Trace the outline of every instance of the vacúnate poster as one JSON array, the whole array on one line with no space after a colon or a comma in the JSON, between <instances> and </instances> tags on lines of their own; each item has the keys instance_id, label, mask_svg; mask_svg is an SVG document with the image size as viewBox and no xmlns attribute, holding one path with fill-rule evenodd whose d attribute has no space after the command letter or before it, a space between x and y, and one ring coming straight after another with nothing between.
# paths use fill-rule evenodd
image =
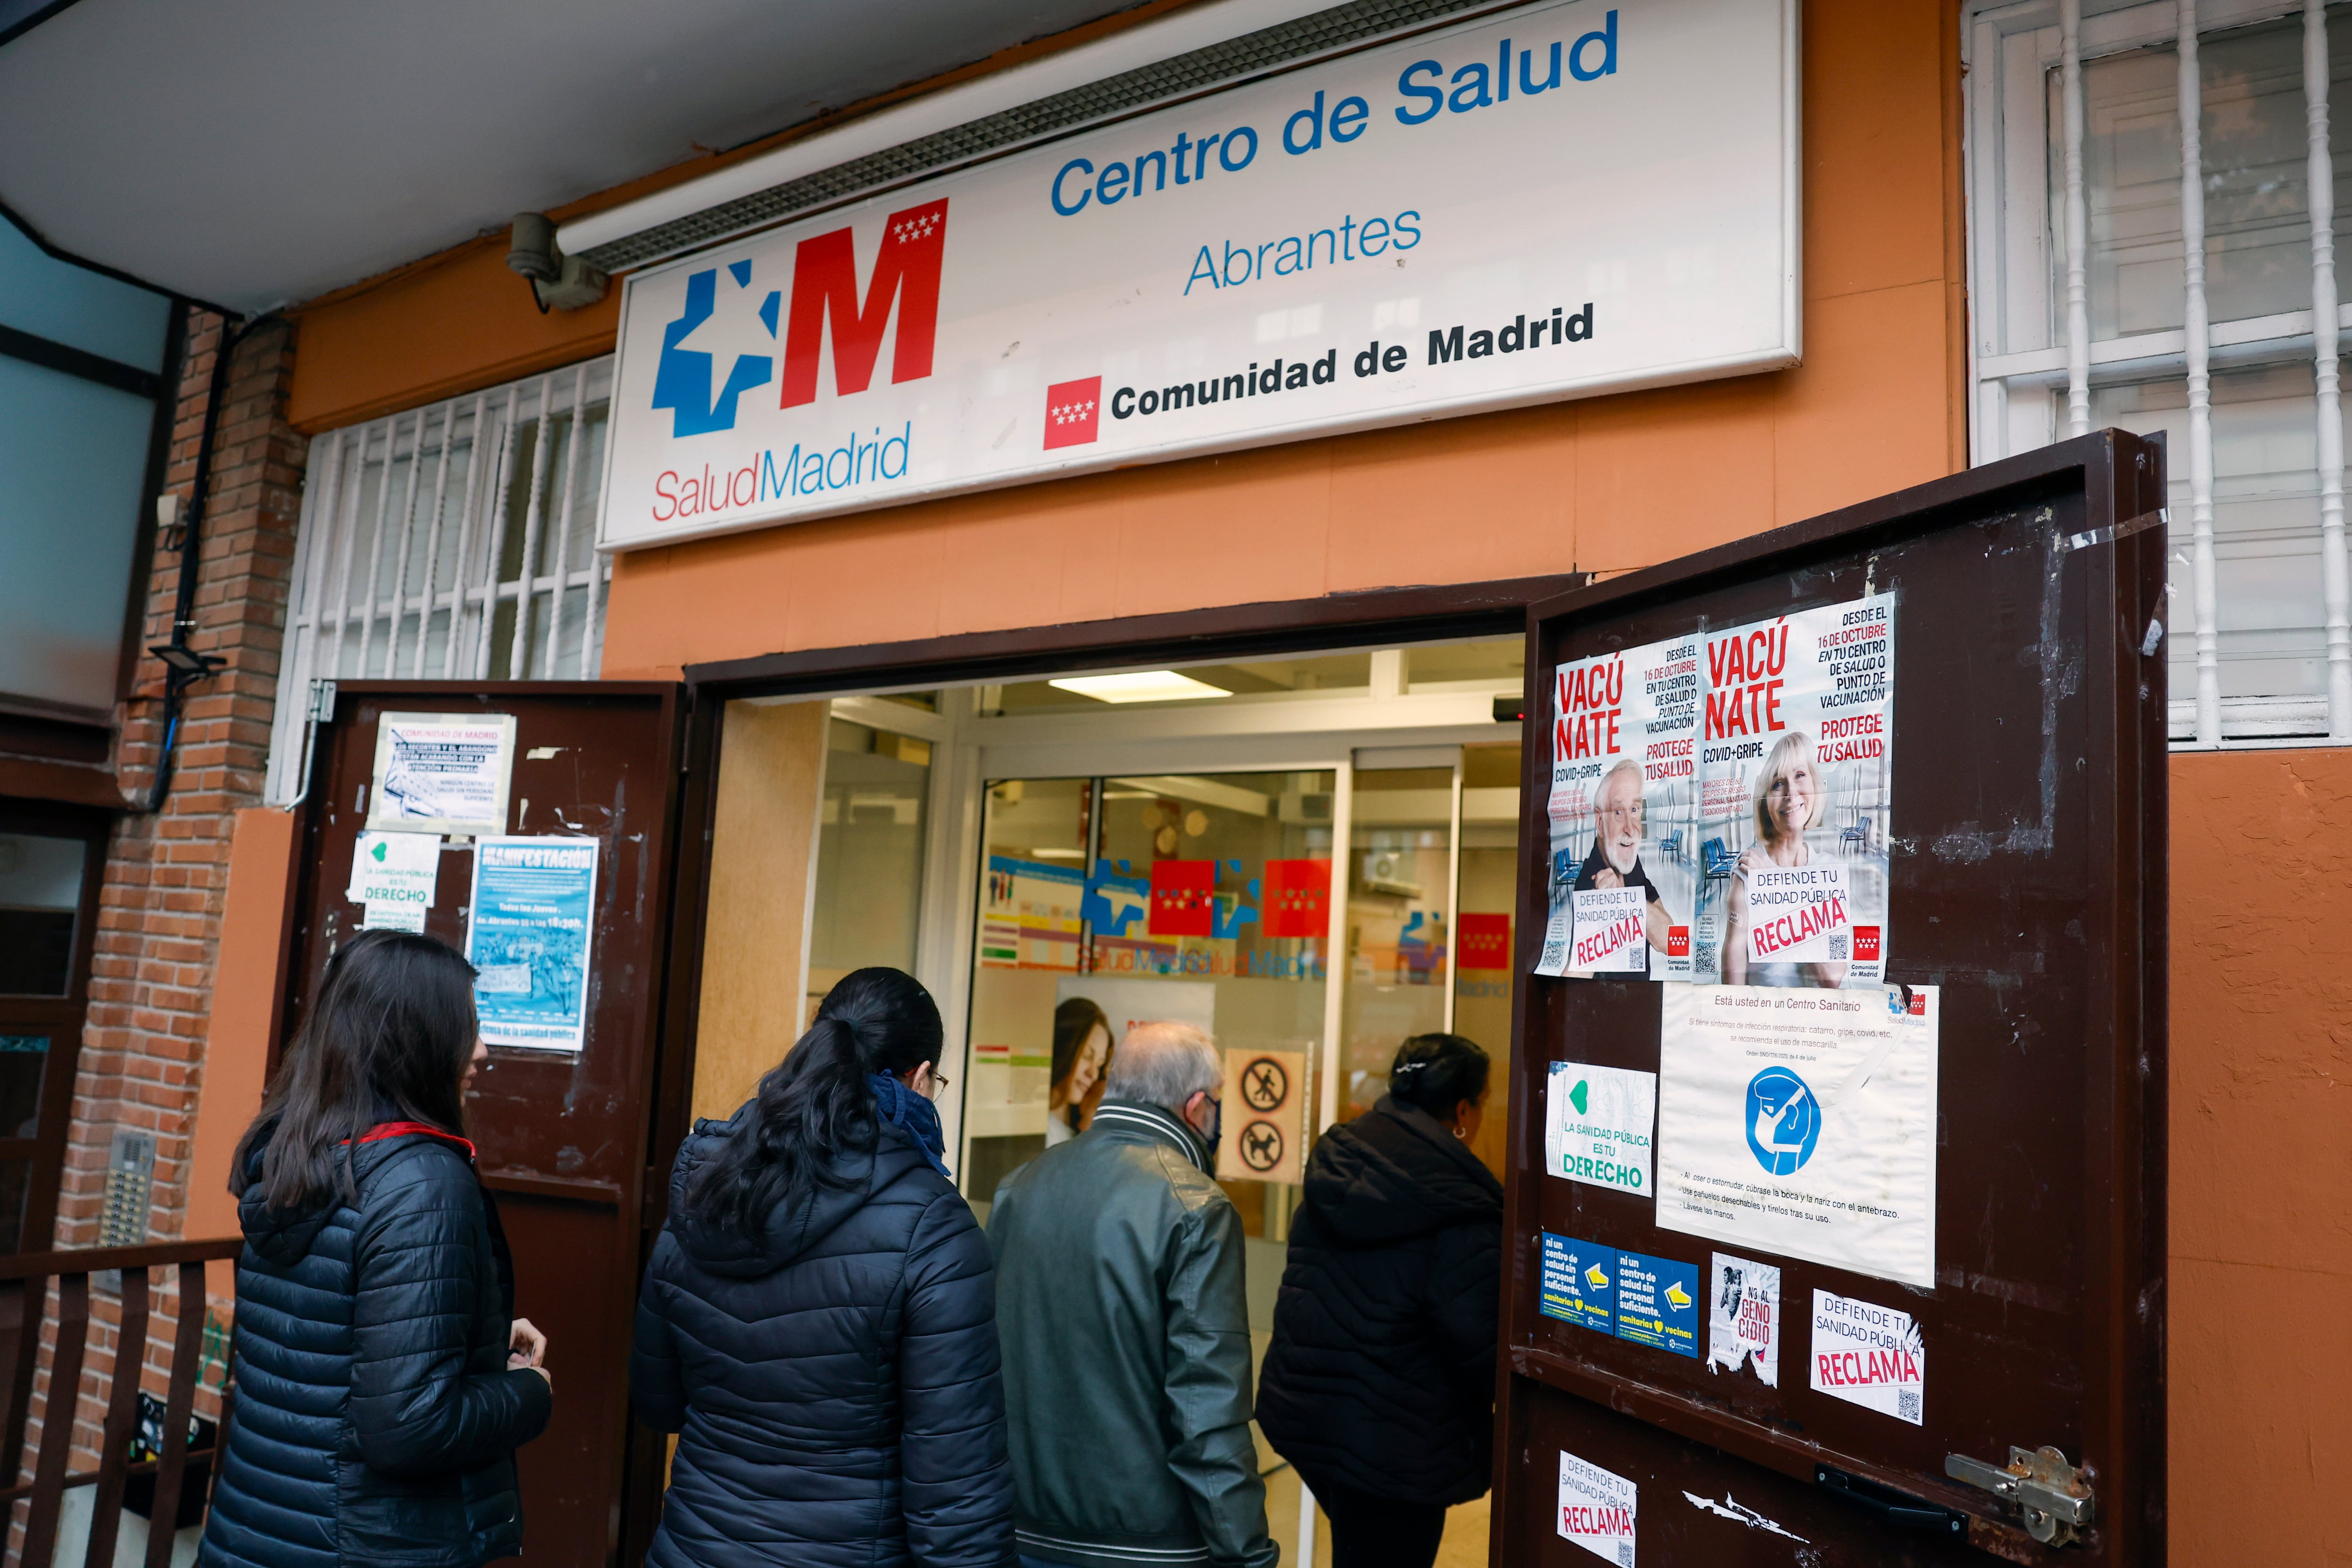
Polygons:
<instances>
[{"instance_id":1,"label":"vac\u00fanate poster","mask_svg":"<svg viewBox=\"0 0 2352 1568\"><path fill-rule=\"evenodd\" d=\"M1694 979L1732 984L1829 988L1882 984L1885 973L1892 768L1891 701L1895 631L1895 595L1878 595L1702 635L1704 695L1698 740L1697 866L1700 891L1694 939Z\"/></svg>"},{"instance_id":2,"label":"vac\u00fanate poster","mask_svg":"<svg viewBox=\"0 0 2352 1568\"><path fill-rule=\"evenodd\" d=\"M1703 984L1827 989L1883 984L1887 962L1895 595L1876 595L1564 664L1555 671L1549 856L1549 918L1537 974L1617 975Z\"/></svg>"},{"instance_id":3,"label":"vac\u00fanate poster","mask_svg":"<svg viewBox=\"0 0 2352 1568\"><path fill-rule=\"evenodd\" d=\"M1555 673L1552 779L1549 801L1550 911L1537 974L1603 974L1664 979L1689 979L1694 875L1688 853L1695 811L1693 752L1700 689L1697 638L1687 637L1561 666Z\"/></svg>"}]
</instances>

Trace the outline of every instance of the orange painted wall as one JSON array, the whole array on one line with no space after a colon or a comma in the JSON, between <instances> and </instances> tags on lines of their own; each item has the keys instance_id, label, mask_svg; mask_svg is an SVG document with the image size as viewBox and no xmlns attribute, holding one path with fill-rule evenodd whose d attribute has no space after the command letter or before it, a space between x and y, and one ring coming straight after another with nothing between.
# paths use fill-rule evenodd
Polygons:
<instances>
[{"instance_id":1,"label":"orange painted wall","mask_svg":"<svg viewBox=\"0 0 2352 1568\"><path fill-rule=\"evenodd\" d=\"M1387 585L1641 566L1950 472L1965 463L1956 44L1949 0L1808 0L1804 13L1804 365L1784 373L1308 442L931 502L621 556L616 564L603 667L607 677L674 676L685 664L745 655L1189 608L1247 598L1276 600Z\"/></svg>"},{"instance_id":2,"label":"orange painted wall","mask_svg":"<svg viewBox=\"0 0 2352 1568\"><path fill-rule=\"evenodd\" d=\"M2243 1563L2337 1563L2352 1561L2352 1523L2341 1506L2352 1482L2352 971L2345 932L2352 930L2352 751L2316 750L2175 756L2170 769L2172 927L2170 1054L2169 1504L2173 1563L2201 1568Z\"/></svg>"}]
</instances>

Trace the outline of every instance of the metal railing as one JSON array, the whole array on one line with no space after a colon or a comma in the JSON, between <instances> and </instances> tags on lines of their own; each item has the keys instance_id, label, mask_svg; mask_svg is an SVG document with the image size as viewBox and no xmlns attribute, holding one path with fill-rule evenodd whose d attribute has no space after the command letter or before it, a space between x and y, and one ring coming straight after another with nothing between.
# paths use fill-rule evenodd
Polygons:
<instances>
[{"instance_id":1,"label":"metal railing","mask_svg":"<svg viewBox=\"0 0 2352 1568\"><path fill-rule=\"evenodd\" d=\"M9 1372L5 1430L0 1428L0 1480L23 1475L27 1416L40 1354L50 1282L58 1286L56 1349L32 1479L0 1489L0 1501L30 1500L16 1562L47 1565L54 1559L66 1492L76 1487L95 1486L86 1568L112 1568L128 1481L134 1474L154 1477L146 1568L169 1568L189 1461L213 1454L220 1445L192 1450L189 1438L206 1321L205 1264L236 1258L243 1239L228 1237L121 1247L82 1249L0 1258L0 1283L22 1281L25 1314ZM69 1470L84 1362L91 1333L91 1276L119 1271L121 1279L115 1362L95 1469ZM152 1295L150 1269L176 1269L178 1302L159 1456L144 1462L130 1459L148 1342Z\"/></svg>"}]
</instances>

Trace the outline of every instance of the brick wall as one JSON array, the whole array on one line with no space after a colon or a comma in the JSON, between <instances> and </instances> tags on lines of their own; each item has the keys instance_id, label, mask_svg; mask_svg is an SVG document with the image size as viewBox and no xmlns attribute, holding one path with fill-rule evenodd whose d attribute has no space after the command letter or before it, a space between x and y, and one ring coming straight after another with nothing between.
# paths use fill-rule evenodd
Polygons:
<instances>
[{"instance_id":1,"label":"brick wall","mask_svg":"<svg viewBox=\"0 0 2352 1568\"><path fill-rule=\"evenodd\" d=\"M110 844L91 982L55 1235L58 1247L96 1246L110 1137L121 1126L153 1133L157 1151L148 1239L182 1237L191 1144L235 813L261 800L307 445L283 419L293 360L293 330L268 322L236 346L218 424L190 645L227 660L218 673L191 688L183 705L173 787L160 814L125 813ZM191 312L165 482L186 504L193 489L208 392L224 331L218 317ZM144 800L163 742L163 666L145 656L121 717L117 767L126 795ZM115 1300L93 1297L93 1336L79 1394L74 1447L94 1456L114 1359ZM170 640L182 557L172 541L159 540L140 646ZM157 1299L144 1383L160 1395L178 1300L169 1293ZM45 1397L37 1392L26 1442L30 1458Z\"/></svg>"}]
</instances>

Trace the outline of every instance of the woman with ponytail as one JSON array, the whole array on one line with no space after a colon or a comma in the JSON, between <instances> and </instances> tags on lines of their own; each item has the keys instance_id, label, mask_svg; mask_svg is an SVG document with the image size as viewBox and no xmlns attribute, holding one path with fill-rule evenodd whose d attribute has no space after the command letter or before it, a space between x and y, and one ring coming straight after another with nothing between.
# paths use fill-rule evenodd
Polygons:
<instances>
[{"instance_id":1,"label":"woman with ponytail","mask_svg":"<svg viewBox=\"0 0 2352 1568\"><path fill-rule=\"evenodd\" d=\"M542 1432L552 1407L543 1335L513 1314L513 1270L495 1205L473 1169L474 1147L464 1135L463 1094L482 1060L468 963L443 942L418 933L365 931L341 947L232 1164L246 1246L237 1265L234 1388L226 1446L198 1558L203 1568L322 1568L395 1563L408 1568L473 1568L522 1551L514 1450Z\"/></svg>"},{"instance_id":2,"label":"woman with ponytail","mask_svg":"<svg viewBox=\"0 0 2352 1568\"><path fill-rule=\"evenodd\" d=\"M730 1120L698 1121L673 1169L668 1221L652 1253L638 1308L630 1383L638 1417L678 1437L661 1521L647 1558L650 1568L761 1568L770 1564L1005 1568L1013 1560L1012 1496L990 1249L945 1168L942 1130L932 1100L941 1090L942 1020L929 993L902 971L877 967L855 971L831 989L810 1028Z\"/></svg>"}]
</instances>

